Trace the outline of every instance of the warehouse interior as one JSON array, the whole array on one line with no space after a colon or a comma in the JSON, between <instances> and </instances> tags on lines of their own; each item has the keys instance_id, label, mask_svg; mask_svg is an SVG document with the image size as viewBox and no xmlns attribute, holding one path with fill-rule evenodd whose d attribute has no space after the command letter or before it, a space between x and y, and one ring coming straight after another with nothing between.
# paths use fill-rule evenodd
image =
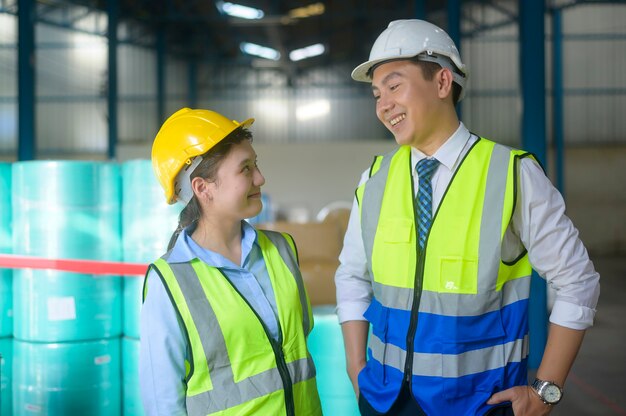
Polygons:
<instances>
[{"instance_id":1,"label":"warehouse interior","mask_svg":"<svg viewBox=\"0 0 626 416\"><path fill-rule=\"evenodd\" d=\"M182 206L166 204L150 163L152 142L162 122L181 107L213 109L235 120L257 119L251 129L260 168L267 181L263 188L263 212L248 221L256 226L291 233L299 249L301 271L314 309L316 326L308 342L316 364L324 414L346 416L359 414L346 372L341 331L334 312L335 290L333 279L355 190L362 173L371 166L373 157L393 150L397 143L375 116L371 85L351 80L351 69L367 59L375 38L393 19L424 18L449 32L469 70L468 92L456 109L469 130L500 143L534 152L566 202L567 210L601 277L602 289L594 327L590 329L565 386L565 397L551 415L625 415L626 328L623 324L626 265L626 55L626 1L574 0L345 0L242 0L238 2L153 0L0 0L0 332L1 378L0 415L144 415L138 388L139 315L143 276L93 272L90 261L146 266L164 253ZM57 268L59 259L85 260L85 268L75 272Z\"/></svg>"}]
</instances>

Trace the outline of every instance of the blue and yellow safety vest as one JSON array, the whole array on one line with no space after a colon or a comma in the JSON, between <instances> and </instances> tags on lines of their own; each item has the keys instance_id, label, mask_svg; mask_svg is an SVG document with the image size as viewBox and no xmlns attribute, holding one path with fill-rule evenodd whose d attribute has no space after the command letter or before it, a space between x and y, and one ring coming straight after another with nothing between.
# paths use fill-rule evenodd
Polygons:
<instances>
[{"instance_id":1,"label":"blue and yellow safety vest","mask_svg":"<svg viewBox=\"0 0 626 416\"><path fill-rule=\"evenodd\" d=\"M359 375L360 392L377 411L386 412L398 396L404 379L408 381L413 396L428 415L483 415L492 407L484 403L495 392L517 385L527 384L528 329L527 314L531 269L525 250L511 263L501 261L501 245L515 207L518 160L530 155L481 138L477 140L459 165L436 211L424 249L420 250L416 237L416 221L410 146L403 146L375 160L368 180L357 189L357 199L360 207L362 234L374 296L364 316L372 324L372 334L369 339L367 365Z\"/></svg>"},{"instance_id":2,"label":"blue and yellow safety vest","mask_svg":"<svg viewBox=\"0 0 626 416\"><path fill-rule=\"evenodd\" d=\"M279 327L279 341L274 340L257 314L229 280L218 268L212 267L198 259L180 263L169 263L167 254L150 266L160 277L183 324L190 350L190 360L186 362L186 408L189 416L222 415L260 415L321 416L321 407L315 379L315 368L307 349L306 338L312 328L313 317L297 262L295 246L289 235L268 231L258 231L258 240L276 298Z\"/></svg>"}]
</instances>

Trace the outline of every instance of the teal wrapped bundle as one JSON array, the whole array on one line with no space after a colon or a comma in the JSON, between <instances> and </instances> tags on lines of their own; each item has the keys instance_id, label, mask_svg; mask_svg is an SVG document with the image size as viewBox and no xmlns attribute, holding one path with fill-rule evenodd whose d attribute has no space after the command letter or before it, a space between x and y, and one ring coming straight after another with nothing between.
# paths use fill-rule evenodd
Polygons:
<instances>
[{"instance_id":1,"label":"teal wrapped bundle","mask_svg":"<svg viewBox=\"0 0 626 416\"><path fill-rule=\"evenodd\" d=\"M11 224L12 220L11 203L11 164L7 163L0 163L0 253L12 253L12 239ZM12 269L0 268L0 337L4 337L11 336L13 332L13 316L12 283L13 276Z\"/></svg>"},{"instance_id":2,"label":"teal wrapped bundle","mask_svg":"<svg viewBox=\"0 0 626 416\"><path fill-rule=\"evenodd\" d=\"M12 415L12 368L13 346L13 338L0 338L0 411L0 415Z\"/></svg>"},{"instance_id":3,"label":"teal wrapped bundle","mask_svg":"<svg viewBox=\"0 0 626 416\"><path fill-rule=\"evenodd\" d=\"M334 311L334 306L318 306L313 308L314 322L314 327L308 338L308 346L316 367L317 375L317 384L323 411L327 415L360 416L354 390L345 370L346 366L344 347L341 329Z\"/></svg>"},{"instance_id":4,"label":"teal wrapped bundle","mask_svg":"<svg viewBox=\"0 0 626 416\"><path fill-rule=\"evenodd\" d=\"M102 416L119 415L121 407L120 362L120 338L87 342L52 343L51 344L14 341L13 394L13 407L15 414L38 414L52 416L79 415Z\"/></svg>"},{"instance_id":5,"label":"teal wrapped bundle","mask_svg":"<svg viewBox=\"0 0 626 416\"><path fill-rule=\"evenodd\" d=\"M73 161L35 161L14 163L12 173L13 244L14 254L53 258L121 261L120 238L120 187L119 166L114 163ZM75 341L119 336L121 332L121 280L119 276L103 276L62 272L51 270L34 270L22 269L14 271L14 336L25 341L50 342Z\"/></svg>"},{"instance_id":6,"label":"teal wrapped bundle","mask_svg":"<svg viewBox=\"0 0 626 416\"><path fill-rule=\"evenodd\" d=\"M119 336L121 332L121 282L119 277L90 275L42 270L25 270L15 270L14 293L15 337L21 340L44 342L55 342L74 341L105 338Z\"/></svg>"},{"instance_id":7,"label":"teal wrapped bundle","mask_svg":"<svg viewBox=\"0 0 626 416\"><path fill-rule=\"evenodd\" d=\"M140 338L139 324L142 299L143 277L133 276L125 276L123 285L123 318L122 322L124 335L138 339Z\"/></svg>"},{"instance_id":8,"label":"teal wrapped bundle","mask_svg":"<svg viewBox=\"0 0 626 416\"><path fill-rule=\"evenodd\" d=\"M121 260L120 239L120 189L119 166L114 163L77 161L32 161L14 163L12 183L14 253L53 258L66 258L116 261Z\"/></svg>"},{"instance_id":9,"label":"teal wrapped bundle","mask_svg":"<svg viewBox=\"0 0 626 416\"><path fill-rule=\"evenodd\" d=\"M123 388L123 416L144 416L144 411L141 401L139 383L139 365L138 367L140 341L132 338L122 337L122 366Z\"/></svg>"},{"instance_id":10,"label":"teal wrapped bundle","mask_svg":"<svg viewBox=\"0 0 626 416\"><path fill-rule=\"evenodd\" d=\"M151 162L147 160L132 160L122 163L122 236L123 258L125 262L140 263L150 263L158 258L166 252L169 240L178 223L178 216L182 208L179 204L169 205L165 202L164 193L153 172ZM126 276L124 280L124 307L123 332L126 336L139 338L139 314L142 296L143 278L134 276Z\"/></svg>"}]
</instances>

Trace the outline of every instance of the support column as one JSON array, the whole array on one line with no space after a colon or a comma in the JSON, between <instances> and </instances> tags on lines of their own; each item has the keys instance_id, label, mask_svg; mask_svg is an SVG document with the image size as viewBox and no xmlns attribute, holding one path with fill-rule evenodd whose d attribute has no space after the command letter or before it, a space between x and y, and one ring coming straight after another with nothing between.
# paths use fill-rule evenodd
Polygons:
<instances>
[{"instance_id":1,"label":"support column","mask_svg":"<svg viewBox=\"0 0 626 416\"><path fill-rule=\"evenodd\" d=\"M523 111L522 116L522 148L535 154L541 163L545 166L546 156L545 75L545 25L544 20L545 0L518 0L520 28L520 58ZM530 352L528 365L530 369L537 369L541 361L547 338L547 289L546 282L533 272L529 305L530 345Z\"/></svg>"},{"instance_id":2,"label":"support column","mask_svg":"<svg viewBox=\"0 0 626 416\"><path fill-rule=\"evenodd\" d=\"M157 33L156 44L156 58L157 60L156 77L157 84L156 89L157 95L156 99L157 103L157 123L159 125L165 121L166 79L166 42L165 31L163 27L160 27Z\"/></svg>"},{"instance_id":3,"label":"support column","mask_svg":"<svg viewBox=\"0 0 626 416\"><path fill-rule=\"evenodd\" d=\"M449 35L454 42L462 58L461 47L461 0L447 0L447 14L448 18L447 27L447 31ZM460 104L456 105L456 109L459 119L462 117L462 108Z\"/></svg>"},{"instance_id":4,"label":"support column","mask_svg":"<svg viewBox=\"0 0 626 416\"><path fill-rule=\"evenodd\" d=\"M34 0L18 0L18 144L18 160L23 161L34 160L36 155L36 118L35 95L36 70L35 47L35 28L36 4Z\"/></svg>"},{"instance_id":5,"label":"support column","mask_svg":"<svg viewBox=\"0 0 626 416\"><path fill-rule=\"evenodd\" d=\"M552 69L553 99L553 128L555 152L555 163L556 187L565 198L564 161L564 127L563 104L564 100L563 85L563 63L562 46L563 42L562 23L562 11L559 9L552 9L552 46L553 44Z\"/></svg>"},{"instance_id":6,"label":"support column","mask_svg":"<svg viewBox=\"0 0 626 416\"><path fill-rule=\"evenodd\" d=\"M117 34L119 11L119 0L107 0L108 27L107 28L108 50L108 91L107 95L108 121L108 158L111 160L115 159L118 136L118 109L117 105L118 101L117 60L117 53L118 39Z\"/></svg>"}]
</instances>

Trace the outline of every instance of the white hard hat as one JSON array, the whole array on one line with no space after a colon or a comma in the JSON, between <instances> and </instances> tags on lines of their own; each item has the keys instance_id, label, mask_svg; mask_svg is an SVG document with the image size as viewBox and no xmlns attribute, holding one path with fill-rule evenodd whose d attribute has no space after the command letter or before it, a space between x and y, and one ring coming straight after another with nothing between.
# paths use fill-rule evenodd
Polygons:
<instances>
[{"instance_id":1,"label":"white hard hat","mask_svg":"<svg viewBox=\"0 0 626 416\"><path fill-rule=\"evenodd\" d=\"M391 21L388 26L379 36L372 47L368 61L361 64L352 71L352 78L357 81L366 82L371 82L371 69L382 62L401 59L408 59L416 57L420 60L434 62L443 67L450 69L454 76L454 80L461 88L461 98L463 97L464 87L468 76L466 67L461 60L459 52L453 41L445 31L435 25L423 20L413 19Z\"/></svg>"}]
</instances>

